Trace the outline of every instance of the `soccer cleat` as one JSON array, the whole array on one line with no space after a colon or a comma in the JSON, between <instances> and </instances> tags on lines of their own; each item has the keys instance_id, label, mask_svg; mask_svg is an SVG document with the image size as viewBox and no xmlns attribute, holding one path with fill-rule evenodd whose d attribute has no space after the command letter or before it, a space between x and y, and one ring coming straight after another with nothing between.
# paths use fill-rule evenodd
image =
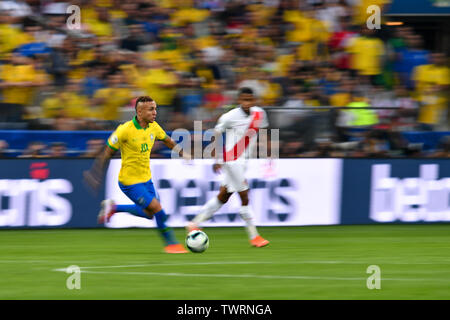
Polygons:
<instances>
[{"instance_id":1,"label":"soccer cleat","mask_svg":"<svg viewBox=\"0 0 450 320\"><path fill-rule=\"evenodd\" d=\"M101 209L99 213L98 218L97 220L99 224L103 224L110 221L110 219L115 212L115 203L112 199L108 199L101 202Z\"/></svg>"},{"instance_id":2,"label":"soccer cleat","mask_svg":"<svg viewBox=\"0 0 450 320\"><path fill-rule=\"evenodd\" d=\"M263 247L269 244L269 241L263 238L259 235L250 240L250 244L255 247Z\"/></svg>"},{"instance_id":3,"label":"soccer cleat","mask_svg":"<svg viewBox=\"0 0 450 320\"><path fill-rule=\"evenodd\" d=\"M175 254L180 253L188 253L188 252L182 245L178 243L179 244L171 244L164 247L164 251L167 253L171 253Z\"/></svg>"},{"instance_id":4,"label":"soccer cleat","mask_svg":"<svg viewBox=\"0 0 450 320\"><path fill-rule=\"evenodd\" d=\"M189 222L186 226L186 230L188 233L195 230L202 230L198 225L193 222Z\"/></svg>"}]
</instances>

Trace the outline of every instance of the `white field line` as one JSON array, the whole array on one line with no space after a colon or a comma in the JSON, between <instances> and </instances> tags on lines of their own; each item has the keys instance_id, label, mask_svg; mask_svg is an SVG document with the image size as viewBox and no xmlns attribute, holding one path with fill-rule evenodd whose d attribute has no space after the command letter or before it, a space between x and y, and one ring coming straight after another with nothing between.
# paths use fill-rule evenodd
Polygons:
<instances>
[{"instance_id":1,"label":"white field line","mask_svg":"<svg viewBox=\"0 0 450 320\"><path fill-rule=\"evenodd\" d=\"M186 266L193 265L191 266L200 265L237 265L244 264L242 265L259 264L274 264L271 262L258 262L254 261L250 262L233 262L228 261L224 262L202 262L194 263L196 262L182 263L166 263L146 264L126 265L104 266L96 266L80 267L81 270L87 269L91 269L122 268L143 267L147 267L170 266ZM64 271L67 269L63 268L61 269L55 269L55 271Z\"/></svg>"},{"instance_id":2,"label":"white field line","mask_svg":"<svg viewBox=\"0 0 450 320\"><path fill-rule=\"evenodd\" d=\"M164 276L187 277L202 277L225 278L245 278L268 279L286 279L309 280L337 280L358 281L365 280L368 278L354 277L334 277L291 275L267 275L245 274L220 274L198 273L161 272L111 271L93 271L90 269L109 269L141 267L176 266L217 265L239 265L262 264L279 264L281 263L250 261L234 262L226 261L224 262L173 263L151 264L122 265L108 266L102 266L80 267L81 273L104 274L129 275ZM446 282L450 281L450 278L443 277L441 278L382 278L382 280L403 281L442 281ZM286 263L295 264L305 264L303 263L317 264L321 263L326 264L348 263L349 262L335 261L304 261L292 262L286 262ZM52 271L66 272L67 268L59 268L54 270ZM428 272L418 272L421 273L435 273L432 271ZM366 264L368 263L356 262L359 264Z\"/></svg>"},{"instance_id":3,"label":"white field line","mask_svg":"<svg viewBox=\"0 0 450 320\"><path fill-rule=\"evenodd\" d=\"M434 263L430 262L420 262L416 263L410 262L380 262L375 259L371 262L345 261L285 261L281 262L265 261L249 261L245 262L239 261L204 262L172 263L139 264L129 265L96 266L92 266L80 267L80 269L100 269L123 268L146 267L170 266L174 266L217 265L236 265L267 264L335 264L355 264L370 265L377 264L381 265L385 264L390 265L445 265L450 264L450 262L438 262ZM59 271L66 269L57 269Z\"/></svg>"},{"instance_id":4,"label":"white field line","mask_svg":"<svg viewBox=\"0 0 450 320\"><path fill-rule=\"evenodd\" d=\"M267 279L306 280L332 280L355 281L364 281L368 279L364 277L334 277L312 276L290 275L283 276L281 275L267 275L245 274L214 274L192 273L182 273L146 272L125 272L103 271L91 271L81 270L81 273L100 274L130 275L159 276L189 277L223 278L244 278ZM436 281L445 282L450 281L450 279L434 278L383 278L382 276L381 280L396 281ZM64 271L67 269L56 269L52 271Z\"/></svg>"}]
</instances>

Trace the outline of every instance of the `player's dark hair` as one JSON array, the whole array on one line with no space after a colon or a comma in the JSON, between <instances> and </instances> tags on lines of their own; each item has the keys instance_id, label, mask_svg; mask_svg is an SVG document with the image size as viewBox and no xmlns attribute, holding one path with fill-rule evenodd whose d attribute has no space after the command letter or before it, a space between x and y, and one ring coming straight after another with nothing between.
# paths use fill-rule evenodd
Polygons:
<instances>
[{"instance_id":1,"label":"player's dark hair","mask_svg":"<svg viewBox=\"0 0 450 320\"><path fill-rule=\"evenodd\" d=\"M244 94L249 94L253 95L254 93L252 89L248 87L242 87L241 89L240 87L239 94L239 95Z\"/></svg>"},{"instance_id":2,"label":"player's dark hair","mask_svg":"<svg viewBox=\"0 0 450 320\"><path fill-rule=\"evenodd\" d=\"M154 101L151 97L147 96L141 96L137 98L135 104L135 110L137 113L137 107L138 103L143 102L152 102Z\"/></svg>"}]
</instances>

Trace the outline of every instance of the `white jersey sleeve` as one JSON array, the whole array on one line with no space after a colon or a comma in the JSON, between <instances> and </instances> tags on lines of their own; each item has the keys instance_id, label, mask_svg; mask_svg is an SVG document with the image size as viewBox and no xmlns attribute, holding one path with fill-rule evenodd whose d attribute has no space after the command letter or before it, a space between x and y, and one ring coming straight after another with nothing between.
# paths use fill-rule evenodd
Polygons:
<instances>
[{"instance_id":1,"label":"white jersey sleeve","mask_svg":"<svg viewBox=\"0 0 450 320\"><path fill-rule=\"evenodd\" d=\"M263 118L261 123L259 127L262 128L267 128L269 125L268 118L267 114L264 109L260 108L259 107L259 112L260 110L263 114Z\"/></svg>"},{"instance_id":2,"label":"white jersey sleeve","mask_svg":"<svg viewBox=\"0 0 450 320\"><path fill-rule=\"evenodd\" d=\"M219 118L217 123L215 127L215 130L221 133L225 132L228 126L228 118L227 113L225 113Z\"/></svg>"}]
</instances>

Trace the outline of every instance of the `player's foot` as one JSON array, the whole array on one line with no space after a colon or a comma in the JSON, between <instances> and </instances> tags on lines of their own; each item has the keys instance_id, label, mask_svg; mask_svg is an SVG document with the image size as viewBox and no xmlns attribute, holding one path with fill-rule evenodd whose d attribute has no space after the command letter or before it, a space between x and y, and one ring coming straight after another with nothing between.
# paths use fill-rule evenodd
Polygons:
<instances>
[{"instance_id":1,"label":"player's foot","mask_svg":"<svg viewBox=\"0 0 450 320\"><path fill-rule=\"evenodd\" d=\"M101 202L101 209L99 213L98 218L97 220L99 224L103 224L110 221L110 219L115 212L115 203L112 199L108 199Z\"/></svg>"},{"instance_id":2,"label":"player's foot","mask_svg":"<svg viewBox=\"0 0 450 320\"><path fill-rule=\"evenodd\" d=\"M182 245L178 243L179 244L171 244L164 247L164 251L167 253L171 253L175 254L180 253L188 253L188 252Z\"/></svg>"},{"instance_id":3,"label":"player's foot","mask_svg":"<svg viewBox=\"0 0 450 320\"><path fill-rule=\"evenodd\" d=\"M198 225L193 222L189 222L186 226L186 230L188 233L195 230L202 230Z\"/></svg>"},{"instance_id":4,"label":"player's foot","mask_svg":"<svg viewBox=\"0 0 450 320\"><path fill-rule=\"evenodd\" d=\"M255 247L263 247L269 244L269 241L263 238L259 235L250 240L250 244Z\"/></svg>"}]
</instances>

